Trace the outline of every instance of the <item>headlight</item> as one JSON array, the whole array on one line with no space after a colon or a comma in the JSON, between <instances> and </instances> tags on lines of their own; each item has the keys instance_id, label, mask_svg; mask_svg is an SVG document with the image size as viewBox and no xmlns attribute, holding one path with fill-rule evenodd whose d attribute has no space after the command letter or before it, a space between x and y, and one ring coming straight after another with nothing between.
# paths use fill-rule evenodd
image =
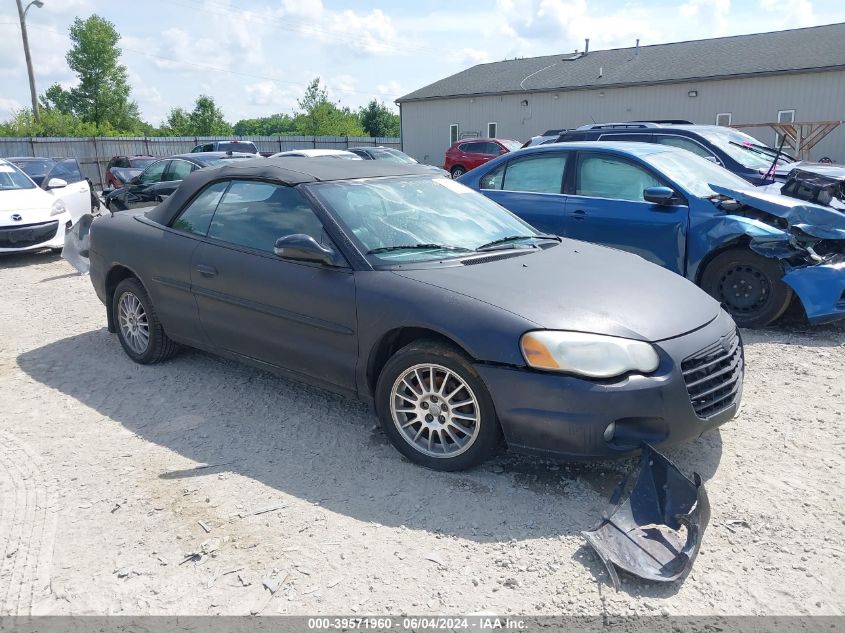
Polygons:
<instances>
[{"instance_id":1,"label":"headlight","mask_svg":"<svg viewBox=\"0 0 845 633\"><path fill-rule=\"evenodd\" d=\"M53 204L51 208L50 217L60 215L66 212L66 208L62 200L56 200Z\"/></svg>"},{"instance_id":2,"label":"headlight","mask_svg":"<svg viewBox=\"0 0 845 633\"><path fill-rule=\"evenodd\" d=\"M609 378L633 371L648 373L652 372L658 367L659 359L654 347L649 343L627 339L586 333L558 331L532 331L523 335L521 341L522 353L528 365L535 368L577 374L593 378Z\"/></svg>"}]
</instances>

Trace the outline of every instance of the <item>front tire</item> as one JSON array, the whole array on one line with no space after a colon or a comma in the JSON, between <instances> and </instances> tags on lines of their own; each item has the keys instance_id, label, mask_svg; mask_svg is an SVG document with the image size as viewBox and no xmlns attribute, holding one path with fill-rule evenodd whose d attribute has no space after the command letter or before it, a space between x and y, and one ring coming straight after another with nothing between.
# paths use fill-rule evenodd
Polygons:
<instances>
[{"instance_id":1,"label":"front tire","mask_svg":"<svg viewBox=\"0 0 845 633\"><path fill-rule=\"evenodd\" d=\"M118 337L125 352L132 360L140 364L152 364L160 362L172 356L177 350L177 346L165 333L157 317L152 302L142 284L135 277L120 281L115 291L112 301L113 318L116 326Z\"/></svg>"},{"instance_id":2,"label":"front tire","mask_svg":"<svg viewBox=\"0 0 845 633\"><path fill-rule=\"evenodd\" d=\"M478 465L493 455L500 445L501 432L492 400L482 380L467 358L452 347L429 341L413 342L397 352L389 360L380 374L376 390L376 406L382 428L394 447L414 463L434 470L445 471L463 470Z\"/></svg>"},{"instance_id":3,"label":"front tire","mask_svg":"<svg viewBox=\"0 0 845 633\"><path fill-rule=\"evenodd\" d=\"M707 266L701 277L701 287L723 305L740 327L757 328L764 327L779 318L787 309L793 297L793 292L782 280L783 270L776 260L764 257L746 249L730 249L714 257Z\"/></svg>"},{"instance_id":4,"label":"front tire","mask_svg":"<svg viewBox=\"0 0 845 633\"><path fill-rule=\"evenodd\" d=\"M451 175L452 179L456 179L466 173L466 169L462 166L454 166L451 170Z\"/></svg>"}]
</instances>

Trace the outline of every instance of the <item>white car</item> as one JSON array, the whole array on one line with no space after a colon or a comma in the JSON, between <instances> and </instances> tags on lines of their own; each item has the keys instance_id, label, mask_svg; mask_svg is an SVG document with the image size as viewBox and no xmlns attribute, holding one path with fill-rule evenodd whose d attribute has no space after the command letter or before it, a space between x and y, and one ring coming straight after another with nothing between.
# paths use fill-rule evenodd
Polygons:
<instances>
[{"instance_id":1,"label":"white car","mask_svg":"<svg viewBox=\"0 0 845 633\"><path fill-rule=\"evenodd\" d=\"M364 160L359 156L346 150L324 149L302 149L298 150L291 150L275 153L270 158L285 157L310 157L308 158L319 157L355 160Z\"/></svg>"},{"instance_id":2,"label":"white car","mask_svg":"<svg viewBox=\"0 0 845 633\"><path fill-rule=\"evenodd\" d=\"M40 188L22 171L7 161L0 159L0 253L27 251L46 249L61 250L64 244L66 231L83 215L91 212L91 195L88 183L84 179L70 185L64 180L52 177L44 189Z\"/></svg>"}]
</instances>

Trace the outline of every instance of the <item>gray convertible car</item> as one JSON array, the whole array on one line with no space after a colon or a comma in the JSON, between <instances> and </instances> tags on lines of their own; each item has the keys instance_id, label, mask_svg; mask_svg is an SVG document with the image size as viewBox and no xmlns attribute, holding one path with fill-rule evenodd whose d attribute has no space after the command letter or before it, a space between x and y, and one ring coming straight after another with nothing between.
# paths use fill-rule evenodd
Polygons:
<instances>
[{"instance_id":1,"label":"gray convertible car","mask_svg":"<svg viewBox=\"0 0 845 633\"><path fill-rule=\"evenodd\" d=\"M108 325L132 360L146 364L165 360L182 345L204 349L372 402L385 432L397 449L416 463L443 471L476 465L502 446L553 456L595 458L629 454L646 443L657 446L692 439L734 417L740 403L743 374L743 348L736 326L719 304L687 280L634 255L591 244L544 235L482 195L419 166L376 161L281 158L234 163L189 174L177 191L156 208L115 213L94 220L90 236L90 279L107 309Z\"/></svg>"}]
</instances>

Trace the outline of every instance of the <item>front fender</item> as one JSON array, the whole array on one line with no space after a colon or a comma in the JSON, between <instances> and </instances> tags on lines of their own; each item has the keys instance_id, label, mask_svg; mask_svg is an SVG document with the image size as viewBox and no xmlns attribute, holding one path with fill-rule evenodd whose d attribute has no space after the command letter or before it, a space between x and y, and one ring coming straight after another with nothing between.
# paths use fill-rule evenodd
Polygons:
<instances>
[{"instance_id":1,"label":"front fender","mask_svg":"<svg viewBox=\"0 0 845 633\"><path fill-rule=\"evenodd\" d=\"M792 288L801 301L809 321L814 324L825 323L845 318L845 260L834 263L822 264L791 269L783 278L783 281Z\"/></svg>"}]
</instances>

